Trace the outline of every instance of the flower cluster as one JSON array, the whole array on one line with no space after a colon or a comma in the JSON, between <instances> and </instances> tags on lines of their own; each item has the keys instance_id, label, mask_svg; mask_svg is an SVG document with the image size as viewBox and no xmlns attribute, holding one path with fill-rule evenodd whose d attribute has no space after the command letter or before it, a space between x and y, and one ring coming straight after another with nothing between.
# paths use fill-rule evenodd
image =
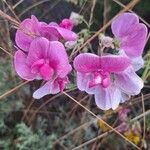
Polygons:
<instances>
[{"instance_id":1,"label":"flower cluster","mask_svg":"<svg viewBox=\"0 0 150 150\"><path fill-rule=\"evenodd\" d=\"M139 22L138 16L132 13L125 13L113 20L111 27L114 38L102 35L100 37L101 56L90 53L84 53L77 55L73 62L73 66L77 73L77 87L81 90L94 95L97 106L103 110L116 109L120 103L124 102L130 98L130 96L139 94L143 86L143 81L136 73L144 64L142 57L142 55L146 41L147 33L147 29L144 24ZM39 22L35 16L32 16L31 19L24 19L16 33L16 42L18 49L15 55L15 69L20 77L26 80L32 80L39 79L47 82L40 88L34 92L33 97L38 99L48 94L55 94L63 90L69 81L67 76L72 69L71 65L69 63L67 54L64 46L66 42L73 42L77 40L77 35L72 31L73 25L73 20L65 19L59 24L52 22L48 24L44 22ZM108 50L111 49L113 53L106 53L105 50Z\"/></svg>"},{"instance_id":2,"label":"flower cluster","mask_svg":"<svg viewBox=\"0 0 150 150\"><path fill-rule=\"evenodd\" d=\"M77 40L77 36L72 30L73 26L73 22L68 19L64 19L59 25L54 22L47 24L44 22L39 22L35 16L31 16L31 19L26 19L21 23L19 28L16 33L16 40L15 38L16 43L19 48L15 54L15 58L14 62L16 71L21 78L31 81L36 79L38 80L42 80L46 82L41 88L34 92L33 97L38 99L48 94L54 94L58 93L64 89L69 80L67 74L73 69L69 63L68 56L65 49L64 44L66 42L71 42Z\"/></svg>"},{"instance_id":3,"label":"flower cluster","mask_svg":"<svg viewBox=\"0 0 150 150\"><path fill-rule=\"evenodd\" d=\"M139 23L139 19L138 16L132 13L125 13L113 20L111 27L113 35L114 33L114 38L102 36L100 36L101 40L101 57L95 54L87 53L80 54L75 58L74 63L74 67L77 72L77 85L80 90L86 92L90 94L94 94L96 104L99 108L103 110L107 110L111 108L116 109L120 103L124 102L130 98L130 96L139 94L143 86L143 82L141 78L135 72L140 69L143 65L142 53L146 42L147 32L147 27L143 23ZM104 53L107 48L113 49L113 53Z\"/></svg>"}]
</instances>

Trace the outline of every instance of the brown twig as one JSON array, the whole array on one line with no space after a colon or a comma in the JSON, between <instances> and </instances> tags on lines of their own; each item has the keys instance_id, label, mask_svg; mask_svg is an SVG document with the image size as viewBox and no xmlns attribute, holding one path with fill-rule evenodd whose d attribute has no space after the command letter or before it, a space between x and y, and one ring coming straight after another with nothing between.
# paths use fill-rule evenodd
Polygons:
<instances>
[{"instance_id":1,"label":"brown twig","mask_svg":"<svg viewBox=\"0 0 150 150\"><path fill-rule=\"evenodd\" d=\"M9 9L12 13L17 21L20 23L21 21L20 20L14 11L12 7L8 4L6 0L3 0L3 2L7 5Z\"/></svg>"},{"instance_id":2,"label":"brown twig","mask_svg":"<svg viewBox=\"0 0 150 150\"><path fill-rule=\"evenodd\" d=\"M0 99L1 99L11 94L17 90L24 85L30 82L28 81L26 81L22 83L12 89L1 95L0 94Z\"/></svg>"},{"instance_id":3,"label":"brown twig","mask_svg":"<svg viewBox=\"0 0 150 150\"><path fill-rule=\"evenodd\" d=\"M113 131L125 140L127 141L132 145L139 150L140 150L140 148L128 139L114 128L105 122L105 121L95 114L88 109L77 101L75 99L65 92L63 92L63 94L70 98L70 99L76 103L88 112L93 116L99 120L103 123Z\"/></svg>"},{"instance_id":4,"label":"brown twig","mask_svg":"<svg viewBox=\"0 0 150 150\"><path fill-rule=\"evenodd\" d=\"M103 24L104 25L108 22L109 18L109 13L111 9L110 4L109 5L110 0L104 0L104 5L103 18L104 18L103 21L104 19Z\"/></svg>"},{"instance_id":5,"label":"brown twig","mask_svg":"<svg viewBox=\"0 0 150 150\"><path fill-rule=\"evenodd\" d=\"M94 9L96 4L96 0L93 0L92 3L91 11L90 15L89 24L89 28L92 24L93 17Z\"/></svg>"},{"instance_id":6,"label":"brown twig","mask_svg":"<svg viewBox=\"0 0 150 150\"><path fill-rule=\"evenodd\" d=\"M54 96L44 103L38 108L37 107L37 111L36 109L35 111L32 116L31 116L29 120L29 123L30 125L32 121L40 109L41 109L50 102L54 100L56 98L62 95L62 93L60 93ZM74 89L66 90L68 92L76 89L77 88L72 88ZM29 109L29 108L28 107L28 109Z\"/></svg>"},{"instance_id":7,"label":"brown twig","mask_svg":"<svg viewBox=\"0 0 150 150\"><path fill-rule=\"evenodd\" d=\"M13 55L9 52L0 46L1 51L2 50L12 58L13 58Z\"/></svg>"},{"instance_id":8,"label":"brown twig","mask_svg":"<svg viewBox=\"0 0 150 150\"><path fill-rule=\"evenodd\" d=\"M20 23L15 19L12 17L8 15L1 10L0 11L0 16L3 18L8 20L13 23L17 26L19 26Z\"/></svg>"},{"instance_id":9,"label":"brown twig","mask_svg":"<svg viewBox=\"0 0 150 150\"><path fill-rule=\"evenodd\" d=\"M145 135L146 123L146 119L145 115L144 114L143 118L143 135L142 139L141 150L143 148L145 144L144 145L145 141ZM142 103L143 115L144 113L145 114L145 107L143 94L141 92L142 99L141 97Z\"/></svg>"}]
</instances>

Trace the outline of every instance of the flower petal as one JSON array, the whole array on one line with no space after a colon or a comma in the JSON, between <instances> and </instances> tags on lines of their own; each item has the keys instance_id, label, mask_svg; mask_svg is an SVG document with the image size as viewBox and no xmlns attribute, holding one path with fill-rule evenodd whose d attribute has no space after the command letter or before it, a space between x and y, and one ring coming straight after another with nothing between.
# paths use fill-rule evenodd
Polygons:
<instances>
[{"instance_id":1,"label":"flower petal","mask_svg":"<svg viewBox=\"0 0 150 150\"><path fill-rule=\"evenodd\" d=\"M79 72L86 73L100 70L101 69L107 72L120 72L124 70L130 65L130 61L129 58L128 58L124 56L119 56L111 55L103 56L101 57L94 54L89 53L85 53L83 54L79 54L74 60L74 68Z\"/></svg>"},{"instance_id":2,"label":"flower petal","mask_svg":"<svg viewBox=\"0 0 150 150\"><path fill-rule=\"evenodd\" d=\"M121 92L115 85L111 85L107 88L103 88L102 86L97 86L97 89L95 91L95 100L96 104L99 108L103 110L107 110L111 108L114 109L116 109L118 106L120 102L121 98Z\"/></svg>"},{"instance_id":3,"label":"flower petal","mask_svg":"<svg viewBox=\"0 0 150 150\"><path fill-rule=\"evenodd\" d=\"M143 56L139 56L139 57L132 58L132 65L135 71L137 71L143 67L144 67L144 61L142 57Z\"/></svg>"},{"instance_id":4,"label":"flower petal","mask_svg":"<svg viewBox=\"0 0 150 150\"><path fill-rule=\"evenodd\" d=\"M46 24L41 25L40 29L39 30L39 31L41 35L42 36L46 38L50 41L58 41L60 37L60 35L56 29L54 28L50 28L47 24L45 25Z\"/></svg>"},{"instance_id":5,"label":"flower petal","mask_svg":"<svg viewBox=\"0 0 150 150\"><path fill-rule=\"evenodd\" d=\"M112 31L116 38L117 37L123 37L127 35L128 33L129 32L126 32L131 30L131 26L132 28L135 24L139 23L139 19L138 16L132 13L124 13L122 14L115 19L113 21L111 27Z\"/></svg>"},{"instance_id":6,"label":"flower petal","mask_svg":"<svg viewBox=\"0 0 150 150\"><path fill-rule=\"evenodd\" d=\"M53 37L60 38L58 39L62 38L67 41L73 41L77 40L77 36L78 38L77 34L76 34L72 31L55 25L50 25L48 26L43 26L41 27L41 31L45 33L44 34L50 37L53 35ZM53 40L53 38L49 39L52 40Z\"/></svg>"},{"instance_id":7,"label":"flower petal","mask_svg":"<svg viewBox=\"0 0 150 150\"><path fill-rule=\"evenodd\" d=\"M119 39L121 43L120 44L121 49L123 49L126 53L127 55L131 57L135 57L140 56L143 52L144 47L146 42L147 32L148 32L147 28L143 23L139 23L139 19L138 16L132 13L125 13L121 15L114 20L111 27L112 27L112 31L115 36L115 37Z\"/></svg>"},{"instance_id":8,"label":"flower petal","mask_svg":"<svg viewBox=\"0 0 150 150\"><path fill-rule=\"evenodd\" d=\"M115 73L123 71L131 64L131 62L129 58L125 56L113 55L109 55L101 57L101 69L106 71L109 72Z\"/></svg>"},{"instance_id":9,"label":"flower petal","mask_svg":"<svg viewBox=\"0 0 150 150\"><path fill-rule=\"evenodd\" d=\"M49 47L48 53L48 57L50 62L50 64L57 73L59 76L60 77L62 78L66 76L72 69L71 65L69 63L68 56L64 47L63 44L57 41L51 41Z\"/></svg>"},{"instance_id":10,"label":"flower petal","mask_svg":"<svg viewBox=\"0 0 150 150\"><path fill-rule=\"evenodd\" d=\"M47 82L43 85L43 86L38 89L33 93L33 97L36 99L39 99L45 96L45 95L52 94L56 94L60 92L59 86L58 83L53 82L55 81L49 81Z\"/></svg>"},{"instance_id":11,"label":"flower petal","mask_svg":"<svg viewBox=\"0 0 150 150\"><path fill-rule=\"evenodd\" d=\"M31 19L25 19L20 25L19 29L17 30L15 40L18 47L20 48L24 51L28 52L29 50L30 45L34 38L38 35L39 35L38 28L38 21L36 17L34 16L32 16Z\"/></svg>"},{"instance_id":12,"label":"flower petal","mask_svg":"<svg viewBox=\"0 0 150 150\"><path fill-rule=\"evenodd\" d=\"M142 55L146 42L147 33L147 29L145 25L141 23L138 24L131 29L134 31L129 32L127 36L126 37L122 37L121 44L121 48L125 51L128 56L133 57L137 57Z\"/></svg>"},{"instance_id":13,"label":"flower petal","mask_svg":"<svg viewBox=\"0 0 150 150\"><path fill-rule=\"evenodd\" d=\"M41 59L47 58L49 46L50 45L49 41L45 38L43 37L39 37L41 38L37 38L32 42L30 46L28 55L27 60L28 64L32 65L32 64Z\"/></svg>"},{"instance_id":14,"label":"flower petal","mask_svg":"<svg viewBox=\"0 0 150 150\"><path fill-rule=\"evenodd\" d=\"M95 88L96 87L89 87L89 84L91 80L92 76L93 75L89 73L85 74L78 72L77 73L77 85L79 89L79 90L87 92L89 94L94 94Z\"/></svg>"},{"instance_id":15,"label":"flower petal","mask_svg":"<svg viewBox=\"0 0 150 150\"><path fill-rule=\"evenodd\" d=\"M51 28L55 28L62 37L64 39L67 41L73 41L77 40L78 37L77 34L74 33L74 32L64 28L55 26L51 26Z\"/></svg>"},{"instance_id":16,"label":"flower petal","mask_svg":"<svg viewBox=\"0 0 150 150\"><path fill-rule=\"evenodd\" d=\"M121 88L123 92L129 95L135 95L139 94L141 90L143 87L143 81L135 72L133 68L130 67L128 68L123 72L115 75L115 79L116 77L115 81L118 86L119 88L120 86L120 90Z\"/></svg>"},{"instance_id":17,"label":"flower petal","mask_svg":"<svg viewBox=\"0 0 150 150\"><path fill-rule=\"evenodd\" d=\"M75 58L73 63L75 70L77 70L79 72L86 73L94 71L98 71L96 70L100 69L100 61L99 56L98 56L94 54L88 53L83 53L85 54L80 54Z\"/></svg>"},{"instance_id":18,"label":"flower petal","mask_svg":"<svg viewBox=\"0 0 150 150\"><path fill-rule=\"evenodd\" d=\"M19 50L15 53L14 60L15 69L18 75L22 78L26 80L34 80L35 78L35 74L31 73L31 69L30 68L27 64L26 61L27 61L26 57L28 57L21 51Z\"/></svg>"}]
</instances>

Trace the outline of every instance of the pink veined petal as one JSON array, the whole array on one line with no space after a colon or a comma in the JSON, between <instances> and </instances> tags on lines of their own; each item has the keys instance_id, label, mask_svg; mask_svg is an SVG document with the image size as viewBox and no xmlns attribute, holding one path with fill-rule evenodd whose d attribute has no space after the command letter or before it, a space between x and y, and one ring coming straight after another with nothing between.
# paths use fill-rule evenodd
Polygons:
<instances>
[{"instance_id":1,"label":"pink veined petal","mask_svg":"<svg viewBox=\"0 0 150 150\"><path fill-rule=\"evenodd\" d=\"M138 56L140 57L136 57L130 58L132 67L133 67L135 71L137 71L143 67L144 65L144 61L142 57L143 56ZM124 51L120 49L119 51L119 55L122 56L128 57Z\"/></svg>"},{"instance_id":2,"label":"pink veined petal","mask_svg":"<svg viewBox=\"0 0 150 150\"><path fill-rule=\"evenodd\" d=\"M106 72L120 72L124 70L130 65L130 61L129 58L125 57L126 56L121 56L109 55L100 57L94 54L86 53L82 54L79 54L74 60L74 66L75 70L77 70L79 72L85 73L101 70L101 69L105 71Z\"/></svg>"},{"instance_id":3,"label":"pink veined petal","mask_svg":"<svg viewBox=\"0 0 150 150\"><path fill-rule=\"evenodd\" d=\"M124 13L122 14L115 19L113 21L111 27L112 31L116 38L117 37L122 37L126 36L129 32L126 32L131 30L131 26L132 28L135 24L139 23L139 19L137 15L132 13Z\"/></svg>"},{"instance_id":4,"label":"pink veined petal","mask_svg":"<svg viewBox=\"0 0 150 150\"><path fill-rule=\"evenodd\" d=\"M96 87L89 87L89 84L91 80L92 76L93 75L89 73L85 74L78 72L77 73L77 85L79 89L79 90L87 92L89 94L94 94L95 88Z\"/></svg>"},{"instance_id":5,"label":"pink veined petal","mask_svg":"<svg viewBox=\"0 0 150 150\"><path fill-rule=\"evenodd\" d=\"M28 64L31 65L40 60L40 59L44 59L50 66L51 67L54 69L55 73L61 77L65 77L71 70L72 69L69 63L68 57L64 47L63 44L57 41L51 41L51 42L46 39L46 38L43 37L35 39L32 43L31 42L29 53L27 59Z\"/></svg>"},{"instance_id":6,"label":"pink veined petal","mask_svg":"<svg viewBox=\"0 0 150 150\"><path fill-rule=\"evenodd\" d=\"M26 80L29 80L30 81L35 79L36 75L32 73L31 74L31 69L30 68L27 64L26 61L26 57L27 57L22 51L18 50L15 54L14 61L15 69L18 75L22 78Z\"/></svg>"},{"instance_id":7,"label":"pink veined petal","mask_svg":"<svg viewBox=\"0 0 150 150\"><path fill-rule=\"evenodd\" d=\"M31 44L29 50L28 56L27 59L27 63L31 65L37 61L41 59L46 59L48 55L48 53L49 45L50 45L48 40L46 38L42 37L38 38L36 38Z\"/></svg>"},{"instance_id":8,"label":"pink veined petal","mask_svg":"<svg viewBox=\"0 0 150 150\"><path fill-rule=\"evenodd\" d=\"M143 81L135 72L133 68L129 67L125 70L125 71L115 75L115 82L120 89L125 93L129 95L135 95L139 94L141 90L143 87Z\"/></svg>"},{"instance_id":9,"label":"pink veined petal","mask_svg":"<svg viewBox=\"0 0 150 150\"><path fill-rule=\"evenodd\" d=\"M54 26L52 27L51 25L51 28L55 28L61 36L61 37L67 41L73 41L77 40L78 37L77 34L72 31L69 30L61 27Z\"/></svg>"},{"instance_id":10,"label":"pink veined petal","mask_svg":"<svg viewBox=\"0 0 150 150\"><path fill-rule=\"evenodd\" d=\"M38 21L36 17L34 16L33 15L31 19L25 19L20 25L19 29L17 30L15 40L18 47L27 52L29 51L29 47L34 38L39 35L38 28L38 24L37 20Z\"/></svg>"},{"instance_id":11,"label":"pink veined petal","mask_svg":"<svg viewBox=\"0 0 150 150\"><path fill-rule=\"evenodd\" d=\"M95 100L96 104L99 108L103 110L107 110L111 108L113 109L113 110L117 108L120 102L121 98L121 92L115 85L111 85L107 88L103 88L102 86L97 86L97 87L95 91Z\"/></svg>"},{"instance_id":12,"label":"pink veined petal","mask_svg":"<svg viewBox=\"0 0 150 150\"><path fill-rule=\"evenodd\" d=\"M39 22L37 18L35 17L37 16L31 15L31 21L32 19L34 23L38 24ZM34 30L39 30L37 29L36 29Z\"/></svg>"},{"instance_id":13,"label":"pink veined petal","mask_svg":"<svg viewBox=\"0 0 150 150\"><path fill-rule=\"evenodd\" d=\"M62 78L66 76L71 70L72 68L70 64L69 63L68 56L64 47L63 44L57 41L51 41L49 47L48 55L49 61L49 62L52 67L56 72L58 76Z\"/></svg>"},{"instance_id":14,"label":"pink veined petal","mask_svg":"<svg viewBox=\"0 0 150 150\"><path fill-rule=\"evenodd\" d=\"M130 32L126 36L121 38L121 45L120 45L123 50L125 51L128 56L133 57L137 57L142 55L146 42L147 34L148 30L147 32L147 28L144 24L140 23L138 24L133 27L132 28Z\"/></svg>"},{"instance_id":15,"label":"pink veined petal","mask_svg":"<svg viewBox=\"0 0 150 150\"><path fill-rule=\"evenodd\" d=\"M102 56L101 59L101 69L106 71L109 72L115 73L123 71L131 64L131 62L129 58L125 56L113 55L105 55L107 56Z\"/></svg>"},{"instance_id":16,"label":"pink veined petal","mask_svg":"<svg viewBox=\"0 0 150 150\"><path fill-rule=\"evenodd\" d=\"M42 24L39 30L39 31L41 35L42 36L46 38L50 41L58 41L60 37L60 35L55 28L51 28L47 25L43 24L43 26ZM55 23L50 23L53 24Z\"/></svg>"},{"instance_id":17,"label":"pink veined petal","mask_svg":"<svg viewBox=\"0 0 150 150\"><path fill-rule=\"evenodd\" d=\"M33 93L33 97L36 99L39 99L49 94L56 94L60 92L60 91L58 83L56 83L53 81L49 81L47 82L43 85L43 86L38 89Z\"/></svg>"},{"instance_id":18,"label":"pink veined petal","mask_svg":"<svg viewBox=\"0 0 150 150\"><path fill-rule=\"evenodd\" d=\"M144 61L142 57L143 56L139 56L139 57L132 58L132 65L135 71L137 71L143 67L144 67Z\"/></svg>"},{"instance_id":19,"label":"pink veined petal","mask_svg":"<svg viewBox=\"0 0 150 150\"><path fill-rule=\"evenodd\" d=\"M46 64L42 65L42 67L40 69L40 73L44 80L49 80L53 77L54 73L54 70L51 68L50 67L48 64Z\"/></svg>"},{"instance_id":20,"label":"pink veined petal","mask_svg":"<svg viewBox=\"0 0 150 150\"><path fill-rule=\"evenodd\" d=\"M90 72L97 71L97 70L102 68L100 68L101 64L100 66L100 61L99 56L96 55L91 53L82 53L84 54L80 54L76 57L75 58L73 64L74 67L76 71L84 73L88 73Z\"/></svg>"},{"instance_id":21,"label":"pink veined petal","mask_svg":"<svg viewBox=\"0 0 150 150\"><path fill-rule=\"evenodd\" d=\"M73 41L77 40L77 34L74 33L74 32L64 28L54 25L49 25L51 26L42 26L40 30L41 30L42 34L47 35L45 36L50 37L50 40L55 40L55 38L59 38L58 39L62 38L67 41Z\"/></svg>"},{"instance_id":22,"label":"pink veined petal","mask_svg":"<svg viewBox=\"0 0 150 150\"><path fill-rule=\"evenodd\" d=\"M38 73L40 69L41 66L45 63L44 59L39 59L39 60L33 63L31 67L31 72L34 73Z\"/></svg>"},{"instance_id":23,"label":"pink veined petal","mask_svg":"<svg viewBox=\"0 0 150 150\"><path fill-rule=\"evenodd\" d=\"M51 22L50 21L49 26L58 26L59 28L59 25L55 22Z\"/></svg>"},{"instance_id":24,"label":"pink veined petal","mask_svg":"<svg viewBox=\"0 0 150 150\"><path fill-rule=\"evenodd\" d=\"M140 56L143 52L146 41L147 34L148 32L147 28L143 23L139 23L139 19L138 16L132 13L124 13L114 20L111 27L112 27L112 31L116 38L118 38L120 41L120 47L125 51L127 55L131 57L135 57Z\"/></svg>"}]
</instances>

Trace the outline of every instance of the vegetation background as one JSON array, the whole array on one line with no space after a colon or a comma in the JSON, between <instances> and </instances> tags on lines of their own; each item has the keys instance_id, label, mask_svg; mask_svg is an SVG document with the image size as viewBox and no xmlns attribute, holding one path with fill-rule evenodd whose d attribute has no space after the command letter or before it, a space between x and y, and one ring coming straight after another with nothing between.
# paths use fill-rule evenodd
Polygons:
<instances>
[{"instance_id":1,"label":"vegetation background","mask_svg":"<svg viewBox=\"0 0 150 150\"><path fill-rule=\"evenodd\" d=\"M14 39L16 30L15 27L14 22L10 20L6 14L12 17L16 20L22 20L29 17L33 14L39 19L47 22L54 21L59 22L64 18L68 18L72 11L79 13L83 18L82 23L74 28L74 31L79 34L79 40L74 50L79 49L82 44L82 51L87 52L87 51L97 53L98 47L98 39L97 37L93 40L85 45L83 45L87 40L97 32L100 28L104 27L103 32L107 35L111 35L110 26L107 25L111 18L117 14L121 10L127 8L135 12L145 21L148 28L150 28L150 0L140 0L138 3L137 0L0 0L0 9L5 14L0 13L0 150L74 150L107 150L148 149L150 150L150 43L148 39L143 56L145 60L145 67L137 73L143 78L145 85L140 95L131 98L131 100L121 106L116 110L102 111L96 107L93 96L87 94L79 91L76 87L74 79L75 75L73 71L70 77L71 82L66 91L69 95L61 93L56 95L49 95L39 100L34 100L32 97L32 92L40 86L40 82L34 81L29 83L21 80L15 72L13 64L13 56L15 52L15 43ZM118 118L118 112L124 108L129 108L130 110L128 117L128 124L131 128L140 130L138 135L122 133L124 137L132 142L127 141L111 129L103 122L81 107L76 103L71 100L74 98L97 116L99 116L110 125L113 129L120 125ZM133 7L128 8L130 2L135 2ZM73 50L68 50L68 54L74 54Z\"/></svg>"}]
</instances>

